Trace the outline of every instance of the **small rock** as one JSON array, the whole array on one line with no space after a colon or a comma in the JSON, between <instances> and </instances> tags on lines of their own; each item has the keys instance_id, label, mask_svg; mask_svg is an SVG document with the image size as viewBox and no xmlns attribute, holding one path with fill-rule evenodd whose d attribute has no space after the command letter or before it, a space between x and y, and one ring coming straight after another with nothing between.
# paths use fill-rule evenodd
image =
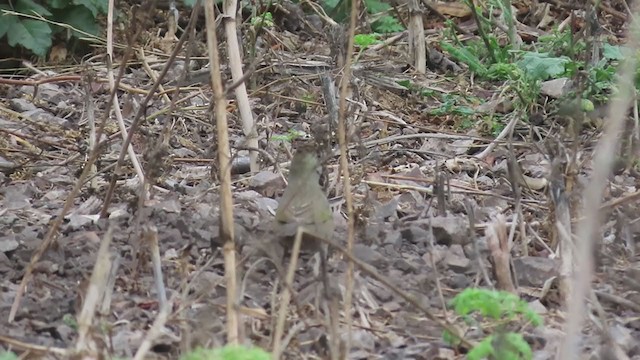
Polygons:
<instances>
[{"instance_id":1,"label":"small rock","mask_svg":"<svg viewBox=\"0 0 640 360\"><path fill-rule=\"evenodd\" d=\"M14 234L8 234L10 235L0 237L0 253L3 253L15 250L19 245L18 240L17 242Z\"/></svg>"},{"instance_id":2,"label":"small rock","mask_svg":"<svg viewBox=\"0 0 640 360\"><path fill-rule=\"evenodd\" d=\"M449 276L448 276L446 280L449 287L455 289L464 289L470 286L471 286L471 282L469 278L463 274L453 274Z\"/></svg>"},{"instance_id":3,"label":"small rock","mask_svg":"<svg viewBox=\"0 0 640 360\"><path fill-rule=\"evenodd\" d=\"M439 348L436 355L434 355L432 359L437 360L449 360L456 359L457 357L454 350L452 349L441 347L443 348Z\"/></svg>"},{"instance_id":4,"label":"small rock","mask_svg":"<svg viewBox=\"0 0 640 360\"><path fill-rule=\"evenodd\" d=\"M280 175L270 171L262 171L253 176L249 181L249 187L264 196L269 197L273 197L277 191L285 188L285 184L284 181Z\"/></svg>"},{"instance_id":5,"label":"small rock","mask_svg":"<svg viewBox=\"0 0 640 360\"><path fill-rule=\"evenodd\" d=\"M625 353L629 353L633 349L637 349L638 345L637 338L633 334L632 330L627 327L617 323L610 327L610 334L611 338L616 342Z\"/></svg>"},{"instance_id":6,"label":"small rock","mask_svg":"<svg viewBox=\"0 0 640 360\"><path fill-rule=\"evenodd\" d=\"M393 294L387 289L382 287L374 286L369 289L374 296L381 302L385 303L389 301L393 298Z\"/></svg>"},{"instance_id":7,"label":"small rock","mask_svg":"<svg viewBox=\"0 0 640 360\"><path fill-rule=\"evenodd\" d=\"M396 312L397 311L401 309L402 307L399 303L395 301L391 301L384 304L383 304L382 308L386 311L390 313Z\"/></svg>"},{"instance_id":8,"label":"small rock","mask_svg":"<svg viewBox=\"0 0 640 360\"><path fill-rule=\"evenodd\" d=\"M452 245L449 250L445 257L444 261L447 266L452 270L458 273L464 273L470 268L471 264L470 260L464 255L464 251L461 245Z\"/></svg>"},{"instance_id":9,"label":"small rock","mask_svg":"<svg viewBox=\"0 0 640 360\"><path fill-rule=\"evenodd\" d=\"M415 272L416 268L410 263L404 259L399 259L395 261L393 265L396 269L400 270L405 273L414 272Z\"/></svg>"},{"instance_id":10,"label":"small rock","mask_svg":"<svg viewBox=\"0 0 640 360\"><path fill-rule=\"evenodd\" d=\"M469 224L467 217L457 216L438 216L431 219L431 224L436 243L444 245L459 244L464 245L470 241L468 229Z\"/></svg>"},{"instance_id":11,"label":"small rock","mask_svg":"<svg viewBox=\"0 0 640 360\"><path fill-rule=\"evenodd\" d=\"M374 337L369 331L363 330L357 330L351 333L351 343L354 349L360 349L370 351L374 351L376 342ZM342 339L345 340L347 339Z\"/></svg>"},{"instance_id":12,"label":"small rock","mask_svg":"<svg viewBox=\"0 0 640 360\"><path fill-rule=\"evenodd\" d=\"M18 112L23 112L35 110L37 107L31 102L23 98L15 98L10 100L10 107L14 110Z\"/></svg>"},{"instance_id":13,"label":"small rock","mask_svg":"<svg viewBox=\"0 0 640 360\"><path fill-rule=\"evenodd\" d=\"M541 94L557 99L566 94L571 85L571 81L567 78L560 78L542 82L540 90Z\"/></svg>"},{"instance_id":14,"label":"small rock","mask_svg":"<svg viewBox=\"0 0 640 360\"><path fill-rule=\"evenodd\" d=\"M353 255L360 260L370 265L375 267L377 269L384 268L387 266L387 262L385 258L381 254L370 247L364 244L355 244L353 248Z\"/></svg>"},{"instance_id":15,"label":"small rock","mask_svg":"<svg viewBox=\"0 0 640 360\"><path fill-rule=\"evenodd\" d=\"M542 287L547 280L554 276L558 276L558 261L550 258L540 257L525 256L513 259L513 264L519 286Z\"/></svg>"},{"instance_id":16,"label":"small rock","mask_svg":"<svg viewBox=\"0 0 640 360\"><path fill-rule=\"evenodd\" d=\"M435 245L434 247L430 247L428 251L422 257L425 262L430 265L433 258L433 263L437 265L439 263L445 258L449 250L449 248L443 245Z\"/></svg>"},{"instance_id":17,"label":"small rock","mask_svg":"<svg viewBox=\"0 0 640 360\"><path fill-rule=\"evenodd\" d=\"M530 308L531 309L538 314L543 315L548 313L548 309L541 303L539 299L537 299L533 301L528 303L528 304Z\"/></svg>"},{"instance_id":18,"label":"small rock","mask_svg":"<svg viewBox=\"0 0 640 360\"><path fill-rule=\"evenodd\" d=\"M400 232L398 231L390 230L383 233L384 238L382 242L385 246L391 245L394 249L399 250L402 244L402 236Z\"/></svg>"},{"instance_id":19,"label":"small rock","mask_svg":"<svg viewBox=\"0 0 640 360\"><path fill-rule=\"evenodd\" d=\"M423 244L428 241L430 235L428 231L425 230L418 226L413 225L401 230L402 238L409 242L413 244Z\"/></svg>"}]
</instances>

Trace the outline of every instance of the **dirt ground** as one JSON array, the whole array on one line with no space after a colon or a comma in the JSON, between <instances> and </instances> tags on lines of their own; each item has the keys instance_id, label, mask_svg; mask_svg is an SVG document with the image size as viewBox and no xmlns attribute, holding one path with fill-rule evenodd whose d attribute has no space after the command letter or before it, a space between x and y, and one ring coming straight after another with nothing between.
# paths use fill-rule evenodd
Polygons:
<instances>
[{"instance_id":1,"label":"dirt ground","mask_svg":"<svg viewBox=\"0 0 640 360\"><path fill-rule=\"evenodd\" d=\"M119 173L112 172L123 145L113 115L103 135L111 140L101 152L90 179L79 189L51 245L35 267L12 323L8 319L26 269L64 207L90 153L91 121L99 122L110 107L105 62L98 56L79 66L58 67L24 80L52 78L58 75L83 75L75 81L54 81L33 86L0 83L0 348L34 358L66 358L78 341L78 316L90 288L100 246L109 237L108 257L114 266L89 336L98 353L129 359L138 350L161 309L162 298L153 277L153 238L157 238L166 297L171 301L171 310L161 336L156 338L146 358L176 358L197 346L220 346L226 343L226 289L221 244L219 237L220 202L215 127L211 124L211 88L205 81L181 84L180 91L153 96L144 112L145 118L131 142L146 174L156 181L150 199L140 202L140 184L129 159ZM452 311L449 300L466 288L496 286L490 238L495 231L513 234L511 267L519 295L545 320L541 327L524 326L514 330L524 335L534 351L534 359L551 359L560 341L565 313L557 289L559 259L553 255L558 241L549 183L554 157L550 142L571 150L562 119L540 112L518 120L514 133L504 141L494 142L496 133L487 127L486 116L497 114L505 126L515 115L502 93L504 83L475 82L468 71L451 72L449 67L430 69L425 76L410 71L406 36L383 48L364 51L354 66L348 116L350 174L353 187L355 234L354 256L373 267L379 275L373 276L356 267L351 312L353 323L349 359L456 359L465 357L463 347L452 347L443 340L443 329L423 311L393 291L378 276L388 280L442 320L453 323L465 337L477 341L492 331L483 318L468 324ZM255 45L259 60L247 84L263 159L261 172L251 175L246 171L248 153L233 96L227 97L233 159L233 202L243 343L270 349L283 282L269 254L270 225L282 194L293 143L284 139L296 130L312 136L317 128L329 124L321 75L333 73L331 40L326 34L287 31L278 20L274 29L263 32ZM586 358L609 358L606 352L621 347L629 358L640 359L640 265L636 262L638 172L624 167L611 176L603 205L601 240L596 248L595 292L581 345ZM328 307L316 291L320 284L313 271L314 260L303 256L292 287L294 294L287 318L288 346L284 356L291 359L329 358ZM117 94L124 118L130 122L152 83L148 69L162 70L175 39L148 34L144 55L128 66ZM345 201L338 169L337 139L331 135L332 154L326 164L328 192L338 230L333 240L345 246L348 234ZM592 170L592 154L602 130L598 127L581 128L577 147L580 149L575 187L569 194L574 219L579 219L581 194ZM339 304L332 309L342 321L348 260L339 251L331 251L328 276ZM447 111L443 96L472 94L481 103L463 102L471 115ZM183 56L172 64L163 82L166 89L174 89L186 65ZM204 50L194 50L189 66L194 74L207 62ZM518 181L508 165L514 158L530 181L526 185L514 186ZM428 30L428 43L437 44L442 34L436 19ZM204 28L194 40L194 49L204 49ZM156 26L166 28L164 9L157 10ZM622 26L611 23L604 10L601 22L620 33ZM115 180L115 191L109 204L104 203L111 180ZM229 85L231 73L223 60L223 72ZM425 96L414 89L426 89L440 96ZM455 19L461 26L471 26L472 20ZM411 89L391 85L409 81ZM540 105L554 100L541 94ZM545 118L540 123L531 120L540 114ZM106 205L106 217L98 216Z\"/></svg>"}]
</instances>

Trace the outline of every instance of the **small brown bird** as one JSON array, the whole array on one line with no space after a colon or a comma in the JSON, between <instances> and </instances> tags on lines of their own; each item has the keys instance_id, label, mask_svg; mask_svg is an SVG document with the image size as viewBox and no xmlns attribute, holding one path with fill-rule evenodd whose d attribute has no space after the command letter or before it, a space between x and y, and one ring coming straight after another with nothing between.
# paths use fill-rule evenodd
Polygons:
<instances>
[{"instance_id":1,"label":"small brown bird","mask_svg":"<svg viewBox=\"0 0 640 360\"><path fill-rule=\"evenodd\" d=\"M291 163L288 179L288 185L281 199L275 216L274 231L285 251L292 248L298 228L302 227L304 232L302 240L301 249L314 253L319 253L320 259L320 269L315 268L316 276L321 275L325 298L330 299L327 264L327 246L315 238L332 239L335 227L330 204L322 188L319 183L321 170L320 162L313 148L303 147L298 149Z\"/></svg>"},{"instance_id":2,"label":"small brown bird","mask_svg":"<svg viewBox=\"0 0 640 360\"><path fill-rule=\"evenodd\" d=\"M312 148L304 147L297 151L292 161L288 178L288 185L280 201L275 217L274 233L286 242L288 246L292 246L298 227L302 227L305 232L319 238L332 239L334 228L333 214L328 199L319 183L320 177L320 161ZM320 250L324 247L311 237L304 236L303 241L303 249Z\"/></svg>"}]
</instances>

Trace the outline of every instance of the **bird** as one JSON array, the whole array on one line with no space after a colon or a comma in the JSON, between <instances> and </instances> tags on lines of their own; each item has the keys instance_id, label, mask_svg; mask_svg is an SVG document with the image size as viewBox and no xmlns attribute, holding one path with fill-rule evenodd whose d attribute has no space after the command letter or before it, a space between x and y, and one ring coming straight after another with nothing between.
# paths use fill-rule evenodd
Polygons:
<instances>
[{"instance_id":1,"label":"bird","mask_svg":"<svg viewBox=\"0 0 640 360\"><path fill-rule=\"evenodd\" d=\"M330 203L320 183L321 171L321 163L313 146L301 146L297 150L291 162L288 178L288 184L279 202L274 221L274 232L285 251L292 249L297 230L302 227L303 233L301 251L320 255L320 267L313 272L320 271L315 276L322 275L322 280L325 290L325 296L328 296L329 287L327 277L327 246L317 238L332 240L335 229L333 214Z\"/></svg>"},{"instance_id":2,"label":"bird","mask_svg":"<svg viewBox=\"0 0 640 360\"><path fill-rule=\"evenodd\" d=\"M319 159L311 147L304 147L297 150L292 160L288 177L288 184L280 200L275 216L275 234L286 242L293 240L299 227L303 228L305 233L312 236L303 236L303 249L316 249L320 247L317 240L313 241L312 237L331 239L335 229L331 207L329 201L320 184L321 168Z\"/></svg>"}]
</instances>

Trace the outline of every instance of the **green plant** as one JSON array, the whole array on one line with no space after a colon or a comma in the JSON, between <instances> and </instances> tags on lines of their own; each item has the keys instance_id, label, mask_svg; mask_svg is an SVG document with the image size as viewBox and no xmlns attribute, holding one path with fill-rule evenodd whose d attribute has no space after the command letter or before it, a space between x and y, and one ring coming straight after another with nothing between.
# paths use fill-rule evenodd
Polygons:
<instances>
[{"instance_id":1,"label":"green plant","mask_svg":"<svg viewBox=\"0 0 640 360\"><path fill-rule=\"evenodd\" d=\"M480 321L470 315L477 314L483 319L492 323L484 329L494 329L492 333L477 344L466 356L471 360L482 359L490 357L496 359L532 359L532 350L521 334L512 332L506 331L507 325L527 323L537 326L542 325L542 318L529 308L528 304L515 295L507 292L482 289L475 289L467 288L452 300L452 305L455 312L468 322L475 322ZM455 342L450 334L444 333L444 339L450 343Z\"/></svg>"},{"instance_id":2,"label":"green plant","mask_svg":"<svg viewBox=\"0 0 640 360\"><path fill-rule=\"evenodd\" d=\"M397 32L405 30L404 27L397 18L388 14L388 12L393 8L388 3L382 0L364 0L364 5L368 12L372 17L373 21L371 27L374 32L381 33ZM348 19L351 6L351 0L323 0L323 6L334 20L341 22Z\"/></svg>"},{"instance_id":3,"label":"green plant","mask_svg":"<svg viewBox=\"0 0 640 360\"><path fill-rule=\"evenodd\" d=\"M262 28L271 28L275 25L274 24L273 16L271 12L266 12L258 16L252 17L250 20L252 26Z\"/></svg>"},{"instance_id":4,"label":"green plant","mask_svg":"<svg viewBox=\"0 0 640 360\"><path fill-rule=\"evenodd\" d=\"M259 348L251 348L240 346L227 345L226 347L215 349L210 349L198 348L191 352L182 356L180 360L270 360L271 358L270 354Z\"/></svg>"},{"instance_id":5,"label":"green plant","mask_svg":"<svg viewBox=\"0 0 640 360\"><path fill-rule=\"evenodd\" d=\"M374 34L358 34L354 36L354 45L358 46L364 49L372 45L380 42L378 34L372 33Z\"/></svg>"},{"instance_id":6,"label":"green plant","mask_svg":"<svg viewBox=\"0 0 640 360\"><path fill-rule=\"evenodd\" d=\"M271 136L271 140L275 141L286 142L292 142L293 140L305 137L307 134L301 131L298 131L294 129L290 129L287 134L275 134Z\"/></svg>"},{"instance_id":7,"label":"green plant","mask_svg":"<svg viewBox=\"0 0 640 360\"><path fill-rule=\"evenodd\" d=\"M88 34L97 35L100 30L95 18L101 13L105 13L107 9L107 0L47 0L37 3L32 0L18 0L5 4L0 4L0 13L2 14L0 22L0 38L6 37L10 47L22 46L39 56L45 56L52 44L52 38L58 33L63 32L64 28L55 24L65 24L73 28ZM80 37L78 31L70 31L67 36Z\"/></svg>"},{"instance_id":8,"label":"green plant","mask_svg":"<svg viewBox=\"0 0 640 360\"><path fill-rule=\"evenodd\" d=\"M71 328L76 331L78 330L78 325L77 321L73 315L69 314L65 314L62 319L64 324L65 324Z\"/></svg>"},{"instance_id":9,"label":"green plant","mask_svg":"<svg viewBox=\"0 0 640 360\"><path fill-rule=\"evenodd\" d=\"M18 358L18 357L15 353L11 352L0 352L0 360L17 360Z\"/></svg>"}]
</instances>

